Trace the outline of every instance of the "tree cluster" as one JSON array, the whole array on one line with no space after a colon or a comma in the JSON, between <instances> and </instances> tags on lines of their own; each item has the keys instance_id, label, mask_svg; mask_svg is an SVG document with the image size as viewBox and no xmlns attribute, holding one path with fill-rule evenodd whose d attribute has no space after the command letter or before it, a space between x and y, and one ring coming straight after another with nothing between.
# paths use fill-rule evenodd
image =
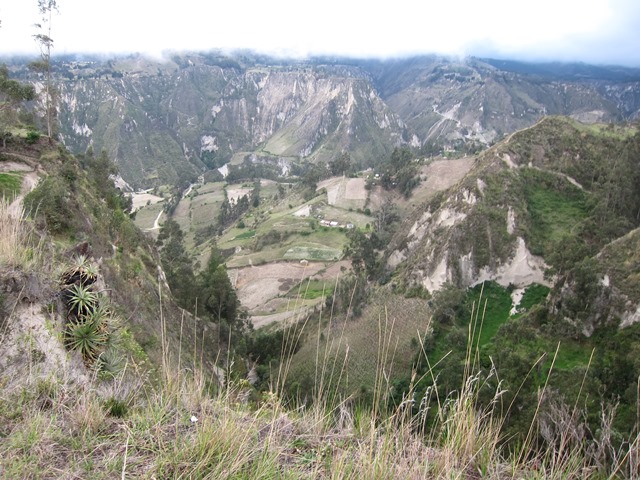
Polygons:
<instances>
[{"instance_id":1,"label":"tree cluster","mask_svg":"<svg viewBox=\"0 0 640 480\"><path fill-rule=\"evenodd\" d=\"M188 310L193 310L197 304L208 318L219 325L222 334L237 339L248 329L247 315L242 309L234 287L231 283L221 256L215 247L205 268L199 274L195 274L193 263L184 246L184 234L175 220L169 219L162 225L157 241L160 251L162 266L166 276L167 282L177 303L182 307Z\"/></svg>"},{"instance_id":2,"label":"tree cluster","mask_svg":"<svg viewBox=\"0 0 640 480\"><path fill-rule=\"evenodd\" d=\"M220 207L217 218L218 229L219 231L232 224L237 220L252 207L257 208L260 204L260 193L261 189L260 180L254 182L253 187L250 193L239 198L237 202L230 202L225 190L225 197Z\"/></svg>"},{"instance_id":3,"label":"tree cluster","mask_svg":"<svg viewBox=\"0 0 640 480\"><path fill-rule=\"evenodd\" d=\"M402 194L405 198L409 198L413 190L420 182L418 174L418 167L414 160L414 156L410 149L404 148L396 148L388 161L384 163L377 169L380 175L380 182L383 187L388 190L395 190Z\"/></svg>"}]
</instances>

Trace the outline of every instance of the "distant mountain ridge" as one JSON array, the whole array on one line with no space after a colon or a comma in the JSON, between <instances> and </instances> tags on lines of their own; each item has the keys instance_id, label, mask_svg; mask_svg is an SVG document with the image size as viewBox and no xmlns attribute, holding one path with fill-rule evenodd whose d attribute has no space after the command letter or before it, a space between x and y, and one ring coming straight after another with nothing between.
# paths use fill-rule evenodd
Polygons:
<instances>
[{"instance_id":1,"label":"distant mountain ridge","mask_svg":"<svg viewBox=\"0 0 640 480\"><path fill-rule=\"evenodd\" d=\"M394 145L401 143L404 129L402 122L377 96L370 83L361 76L348 76L332 68L296 69L291 72L277 66L241 69L193 63L183 66L155 65L156 73L133 71L117 74L126 68L118 65L109 78L82 78L62 82L61 135L65 143L75 151L82 151L92 144L95 149L105 149L118 161L123 177L132 184L184 183L203 171L220 167L239 152L255 152L295 160L328 161L343 150L349 150L354 160L369 165L371 156L388 154ZM153 64L143 61L145 69Z\"/></svg>"},{"instance_id":2,"label":"distant mountain ridge","mask_svg":"<svg viewBox=\"0 0 640 480\"><path fill-rule=\"evenodd\" d=\"M243 54L229 56L214 52L175 55L165 62L134 56L108 59L62 57L56 64L60 91L60 136L71 151L82 152L90 145L97 151L104 149L117 161L124 178L136 187L164 184L186 184L204 171L217 168L232 160L239 162L248 154L276 157L289 162L330 161L346 150L361 169L381 162L395 146L406 145L432 152L444 149L475 151L535 122L545 115L567 115L584 122L620 122L640 117L640 70L618 67L597 67L580 64L531 64L500 60L469 58L461 60L432 56L386 60L361 60L326 58L291 61ZM25 67L13 64L14 71L28 78Z\"/></svg>"}]
</instances>

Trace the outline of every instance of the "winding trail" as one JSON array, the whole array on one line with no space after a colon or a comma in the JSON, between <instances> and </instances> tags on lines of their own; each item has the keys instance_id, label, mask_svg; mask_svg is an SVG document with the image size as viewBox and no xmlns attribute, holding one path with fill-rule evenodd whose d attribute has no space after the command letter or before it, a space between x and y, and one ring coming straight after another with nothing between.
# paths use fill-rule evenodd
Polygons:
<instances>
[{"instance_id":1,"label":"winding trail","mask_svg":"<svg viewBox=\"0 0 640 480\"><path fill-rule=\"evenodd\" d=\"M159 222L161 217L164 212L165 211L161 210L155 220L154 223L153 227L149 229L146 229L149 231L161 229L160 228Z\"/></svg>"},{"instance_id":2,"label":"winding trail","mask_svg":"<svg viewBox=\"0 0 640 480\"><path fill-rule=\"evenodd\" d=\"M0 162L0 172L4 173L13 172L27 172L23 175L21 188L19 193L8 206L8 212L10 216L17 219L23 216L23 200L25 196L35 188L39 180L37 171L39 166L30 158L17 154L10 155L20 161L6 161Z\"/></svg>"}]
</instances>

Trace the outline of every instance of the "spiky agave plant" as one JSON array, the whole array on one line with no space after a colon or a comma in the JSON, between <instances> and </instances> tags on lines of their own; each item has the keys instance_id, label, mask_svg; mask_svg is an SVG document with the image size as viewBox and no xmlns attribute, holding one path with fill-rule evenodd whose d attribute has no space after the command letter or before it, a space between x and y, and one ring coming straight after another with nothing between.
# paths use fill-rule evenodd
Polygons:
<instances>
[{"instance_id":1,"label":"spiky agave plant","mask_svg":"<svg viewBox=\"0 0 640 480\"><path fill-rule=\"evenodd\" d=\"M112 346L107 345L106 350L99 354L96 360L95 367L101 376L105 378L114 378L123 370L124 362L124 357L118 354Z\"/></svg>"},{"instance_id":2,"label":"spiky agave plant","mask_svg":"<svg viewBox=\"0 0 640 480\"><path fill-rule=\"evenodd\" d=\"M98 274L98 270L97 266L89 262L88 256L83 255L79 255L75 257L74 256L72 264L62 275L61 279L63 284L66 285L78 284L84 286L92 285L97 280Z\"/></svg>"},{"instance_id":3,"label":"spiky agave plant","mask_svg":"<svg viewBox=\"0 0 640 480\"><path fill-rule=\"evenodd\" d=\"M88 321L100 322L101 328L107 335L107 338L103 352L98 356L95 367L101 372L117 374L122 366L122 359L116 353L118 349L118 335L115 333L122 327L121 320L113 311L109 304L105 302L104 298L100 297L99 302L95 309L88 317Z\"/></svg>"},{"instance_id":4,"label":"spiky agave plant","mask_svg":"<svg viewBox=\"0 0 640 480\"><path fill-rule=\"evenodd\" d=\"M74 284L72 285L64 291L65 300L70 316L79 319L92 313L96 309L98 302L98 294L86 286Z\"/></svg>"},{"instance_id":5,"label":"spiky agave plant","mask_svg":"<svg viewBox=\"0 0 640 480\"><path fill-rule=\"evenodd\" d=\"M106 322L105 317L96 317L88 316L74 319L69 321L67 325L66 338L67 347L73 350L78 350L86 361L95 361L105 349L109 339L109 333L105 326Z\"/></svg>"},{"instance_id":6,"label":"spiky agave plant","mask_svg":"<svg viewBox=\"0 0 640 480\"><path fill-rule=\"evenodd\" d=\"M82 281L84 285L89 285L95 283L97 279L99 271L98 267L92 263L87 263L84 268L82 272Z\"/></svg>"}]
</instances>

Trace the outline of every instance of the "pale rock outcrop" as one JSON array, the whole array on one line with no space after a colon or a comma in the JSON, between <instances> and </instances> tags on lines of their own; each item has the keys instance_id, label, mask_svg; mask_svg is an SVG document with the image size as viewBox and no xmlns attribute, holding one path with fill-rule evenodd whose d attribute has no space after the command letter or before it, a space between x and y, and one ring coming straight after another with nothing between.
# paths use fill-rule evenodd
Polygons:
<instances>
[{"instance_id":1,"label":"pale rock outcrop","mask_svg":"<svg viewBox=\"0 0 640 480\"><path fill-rule=\"evenodd\" d=\"M511 284L518 286L523 286L535 283L551 286L551 284L544 276L544 272L547 267L543 259L532 254L528 249L522 237L518 237L516 251L510 261L493 270L486 267L482 268L479 273L474 284L478 284L489 280L493 280L505 287Z\"/></svg>"}]
</instances>

